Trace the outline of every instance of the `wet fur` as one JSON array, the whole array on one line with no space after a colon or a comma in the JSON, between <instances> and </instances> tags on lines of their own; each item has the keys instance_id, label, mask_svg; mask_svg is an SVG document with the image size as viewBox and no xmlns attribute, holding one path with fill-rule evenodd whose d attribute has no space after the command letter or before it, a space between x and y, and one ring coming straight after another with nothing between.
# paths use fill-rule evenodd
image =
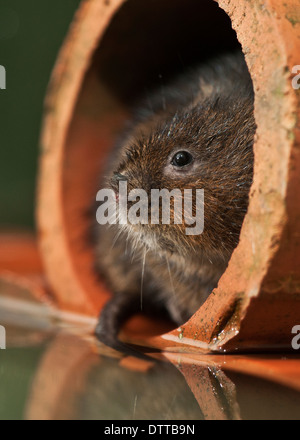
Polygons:
<instances>
[{"instance_id":1,"label":"wet fur","mask_svg":"<svg viewBox=\"0 0 300 440\"><path fill-rule=\"evenodd\" d=\"M96 269L113 293L113 297L101 313L96 333L100 341L123 352L126 346L118 340L118 333L123 323L132 315L140 311L151 314L165 313L179 326L194 314L217 285L239 240L240 229L247 210L249 192L253 177L253 144L256 127L254 117L254 97L251 79L242 56L236 54L224 56L177 79L164 90L152 94L136 113L125 136L117 145L111 157L102 186L117 189L111 178L115 171L128 176L128 189L141 188L150 193L151 189L205 189L205 229L201 236L186 236L185 225L131 225L95 226ZM164 171L170 156L177 149L191 148L199 164L194 174L186 176L169 176Z\"/></svg>"}]
</instances>

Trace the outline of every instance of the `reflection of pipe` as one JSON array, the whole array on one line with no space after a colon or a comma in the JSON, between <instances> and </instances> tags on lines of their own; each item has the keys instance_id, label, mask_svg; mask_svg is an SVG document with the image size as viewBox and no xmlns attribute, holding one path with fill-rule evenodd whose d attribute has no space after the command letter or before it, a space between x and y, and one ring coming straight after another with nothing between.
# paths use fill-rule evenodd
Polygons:
<instances>
[{"instance_id":1,"label":"reflection of pipe","mask_svg":"<svg viewBox=\"0 0 300 440\"><path fill-rule=\"evenodd\" d=\"M222 369L222 371L235 372L245 374L272 381L281 385L289 387L300 392L300 355L292 355L284 357L280 356L259 356L249 355L245 356L231 355L224 356L218 355L176 354L172 353L166 353L163 355L179 369L181 364L189 365L191 370L197 367L208 367L218 371ZM196 374L193 379L197 382ZM197 386L195 383L193 387Z\"/></svg>"},{"instance_id":2,"label":"reflection of pipe","mask_svg":"<svg viewBox=\"0 0 300 440\"><path fill-rule=\"evenodd\" d=\"M179 367L194 395L202 411L206 420L240 420L239 407L236 400L236 393L234 384L230 381L222 371L206 366L192 366L183 364ZM194 381L196 377L198 381Z\"/></svg>"},{"instance_id":3,"label":"reflection of pipe","mask_svg":"<svg viewBox=\"0 0 300 440\"><path fill-rule=\"evenodd\" d=\"M38 367L29 396L25 413L25 418L31 420L59 420L95 417L106 420L107 413L113 419L119 416L123 418L127 416L134 417L139 414L140 419L151 418L151 413L157 418L175 415L179 419L182 414L192 419L201 417L201 413L183 378L171 364L164 362L157 365L143 362L134 358L120 360L100 357L95 352L92 343L83 341L78 337L60 333L50 345ZM83 408L78 407L78 403L82 403Z\"/></svg>"},{"instance_id":4,"label":"reflection of pipe","mask_svg":"<svg viewBox=\"0 0 300 440\"><path fill-rule=\"evenodd\" d=\"M92 353L90 345L84 341L77 337L69 335L62 335L57 337L47 351L40 364L32 386L25 413L25 419L30 420L61 420L70 418L72 409L72 397L77 393L84 388L86 373L93 365L99 363L100 359L97 355Z\"/></svg>"},{"instance_id":5,"label":"reflection of pipe","mask_svg":"<svg viewBox=\"0 0 300 440\"><path fill-rule=\"evenodd\" d=\"M237 400L235 385L230 380L220 369L215 366L208 364L203 360L201 364L185 362L185 356L166 355L166 357L173 361L185 378L197 401L206 420L240 420L240 412Z\"/></svg>"},{"instance_id":6,"label":"reflection of pipe","mask_svg":"<svg viewBox=\"0 0 300 440\"><path fill-rule=\"evenodd\" d=\"M152 365L140 364L141 360L129 359L125 360L111 359L97 354L92 342L69 334L59 334L48 347L37 369L27 403L25 418L31 420L62 420L94 417L107 420L106 416L118 419L134 415L143 419L150 419L154 415L160 417L163 413L167 420L171 420L174 415L182 420L183 415L189 419L201 418L201 413L206 420L237 420L241 418L239 405L248 401L253 404L249 395L244 392L243 387L236 389L241 383L252 383L247 375L270 379L281 384L287 384L300 391L299 367L300 359L269 359L235 356L204 356L165 354L164 362ZM270 416L272 412L271 397L262 393L257 396L261 398L260 405L268 405ZM234 384L224 372L236 372L247 373ZM285 392L281 390L277 396L289 405L288 397L285 401ZM242 413L245 418L252 412L246 407ZM294 376L298 371L298 381L287 379ZM287 406L285 417L292 409ZM270 386L275 390L276 384Z\"/></svg>"}]
</instances>

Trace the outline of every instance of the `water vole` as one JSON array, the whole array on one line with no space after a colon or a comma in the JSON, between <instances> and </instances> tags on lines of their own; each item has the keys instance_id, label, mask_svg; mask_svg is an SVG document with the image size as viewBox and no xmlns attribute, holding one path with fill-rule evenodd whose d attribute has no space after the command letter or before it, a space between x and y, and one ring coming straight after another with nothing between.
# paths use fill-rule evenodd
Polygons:
<instances>
[{"instance_id":1,"label":"water vole","mask_svg":"<svg viewBox=\"0 0 300 440\"><path fill-rule=\"evenodd\" d=\"M105 174L107 178L101 186L113 188L118 201L118 183L126 181L129 191L135 188L143 189L150 196L153 189L182 190L204 189L204 231L198 235L186 235L186 222L175 224L175 200L171 206L171 224L157 224L97 225L95 233L96 247L96 268L113 293L112 299L102 311L96 333L100 340L113 348L124 350L125 346L118 339L119 330L124 321L142 309L144 313L156 314L164 310L177 325L181 325L194 314L217 285L239 240L240 229L247 210L249 193L253 177L253 146L256 127L254 116L254 96L252 82L243 57L237 54L223 56L180 77L164 89L148 97L148 103L140 109L125 137L115 148ZM192 195L193 213L196 198Z\"/></svg>"}]
</instances>

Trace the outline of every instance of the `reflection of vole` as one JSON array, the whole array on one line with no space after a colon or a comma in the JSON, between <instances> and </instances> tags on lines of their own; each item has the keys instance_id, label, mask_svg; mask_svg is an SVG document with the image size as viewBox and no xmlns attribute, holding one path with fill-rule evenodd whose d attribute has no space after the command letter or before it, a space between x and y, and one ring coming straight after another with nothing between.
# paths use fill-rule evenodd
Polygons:
<instances>
[{"instance_id":1,"label":"reflection of vole","mask_svg":"<svg viewBox=\"0 0 300 440\"><path fill-rule=\"evenodd\" d=\"M181 325L194 314L217 285L238 242L241 227L248 205L248 196L253 176L253 144L256 127L254 118L252 82L243 57L238 55L227 55L180 78L160 93L155 94L148 101L148 107L142 110L128 135L115 151L106 174L110 178L103 187L112 187L118 200L118 183L126 181L128 185L128 192L135 188L144 189L151 199L151 189L181 190L204 189L204 232L200 235L186 235L186 223L175 224L175 201L171 207L171 224L158 224L96 225L96 266L114 295L102 312L96 334L101 341L120 350L125 348L118 340L118 332L123 322L131 315L142 310L150 315L164 309L176 324Z\"/></svg>"},{"instance_id":2,"label":"reflection of vole","mask_svg":"<svg viewBox=\"0 0 300 440\"><path fill-rule=\"evenodd\" d=\"M173 365L163 362L157 363L154 368L147 372L130 371L122 367L114 360L103 357L100 363L89 370L85 383L85 387L81 389L74 407L78 412L72 415L81 420L179 420L200 420L204 418L197 402L181 373Z\"/></svg>"}]
</instances>

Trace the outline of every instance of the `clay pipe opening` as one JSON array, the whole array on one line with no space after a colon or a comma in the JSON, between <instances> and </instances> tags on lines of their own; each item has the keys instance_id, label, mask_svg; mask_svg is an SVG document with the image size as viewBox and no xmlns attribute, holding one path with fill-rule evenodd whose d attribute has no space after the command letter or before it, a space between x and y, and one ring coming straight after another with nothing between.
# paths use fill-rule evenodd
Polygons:
<instances>
[{"instance_id":1,"label":"clay pipe opening","mask_svg":"<svg viewBox=\"0 0 300 440\"><path fill-rule=\"evenodd\" d=\"M286 146L280 165L276 158L268 167L274 177L281 167L281 176L288 169L288 159L295 142L291 135L288 145L281 126L272 126L270 116L263 113L263 97L267 90L287 90L288 84L285 45L280 45L287 37L284 22L282 33L278 36L273 4L269 14L256 10L254 1L242 6L218 2L225 12L212 0L160 1L115 0L109 3L95 0L82 4L68 39L59 58L53 77L47 101L40 175L38 220L40 231L40 242L48 278L56 296L58 306L75 312L96 316L111 295L93 271L93 249L86 239L91 218L86 214L96 193L101 169L112 146L129 113L130 106L137 95L160 84L171 75L215 53L238 48L242 45L255 86L261 150L256 147L256 190L261 183L263 199L268 189L278 196L277 212L268 225L268 232L264 235L265 221L254 212L258 205L263 215L258 195L251 197L250 212L246 218L242 233L241 245L237 249L216 293L186 325L155 342L167 341L167 347L197 341L196 348L210 349L231 339L238 331L251 297L260 295L263 276L274 255L266 252L275 230L279 241L284 227L285 197L279 196L280 189L275 180L263 181L259 164L267 148L263 144L273 130L279 136L274 141L280 151ZM291 95L285 97L273 94L269 99L270 112L277 106L279 114L286 115L288 106L295 111L295 97ZM261 54L258 40L264 38L266 29L270 29L266 54ZM275 60L273 35L277 38L279 55ZM271 327L265 330L266 339L271 333ZM261 23L255 30L250 23ZM231 24L237 30L238 39L232 29ZM255 247L254 254L248 251ZM253 223L257 233L253 234ZM156 328L157 333L162 333L161 329ZM229 330L223 338L225 329Z\"/></svg>"}]
</instances>

